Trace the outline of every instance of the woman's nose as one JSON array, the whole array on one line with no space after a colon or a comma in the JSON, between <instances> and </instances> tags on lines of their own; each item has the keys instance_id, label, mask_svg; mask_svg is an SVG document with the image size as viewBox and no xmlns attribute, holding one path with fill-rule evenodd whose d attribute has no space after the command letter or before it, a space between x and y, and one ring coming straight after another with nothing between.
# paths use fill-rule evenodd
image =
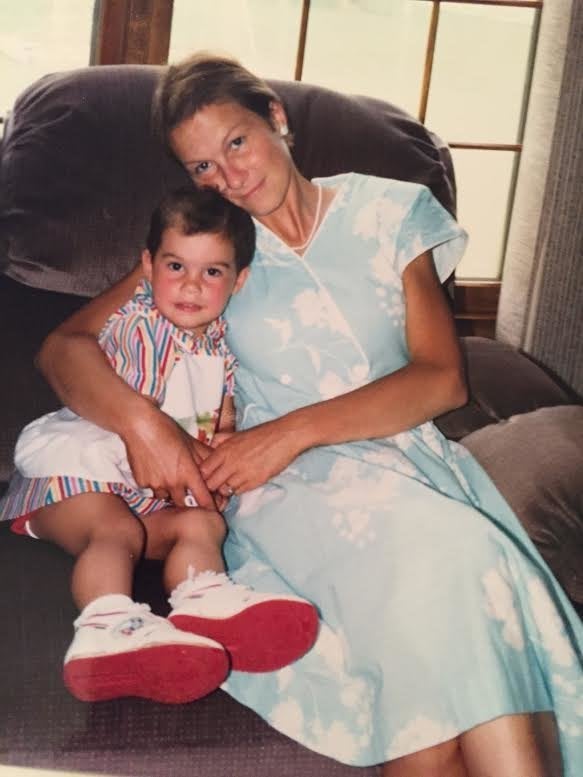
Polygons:
<instances>
[{"instance_id":1,"label":"woman's nose","mask_svg":"<svg viewBox=\"0 0 583 777\"><path fill-rule=\"evenodd\" d=\"M224 182L227 189L231 191L236 191L242 187L246 178L246 172L242 169L231 163L225 165L222 170Z\"/></svg>"}]
</instances>

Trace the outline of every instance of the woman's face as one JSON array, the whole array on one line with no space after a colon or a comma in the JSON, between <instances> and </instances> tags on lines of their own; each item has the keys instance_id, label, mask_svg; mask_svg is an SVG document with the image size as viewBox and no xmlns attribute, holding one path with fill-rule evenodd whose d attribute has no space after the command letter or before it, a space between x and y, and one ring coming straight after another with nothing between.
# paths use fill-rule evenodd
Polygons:
<instances>
[{"instance_id":1,"label":"woman's face","mask_svg":"<svg viewBox=\"0 0 583 777\"><path fill-rule=\"evenodd\" d=\"M282 106L275 102L271 104L273 126L258 115L235 102L225 102L204 107L173 130L170 137L170 144L175 154L189 173L194 183L199 187L216 189L228 200L259 219L272 213L281 206L287 193L293 169L293 164L289 150L279 131L286 122L286 117Z\"/></svg>"}]
</instances>

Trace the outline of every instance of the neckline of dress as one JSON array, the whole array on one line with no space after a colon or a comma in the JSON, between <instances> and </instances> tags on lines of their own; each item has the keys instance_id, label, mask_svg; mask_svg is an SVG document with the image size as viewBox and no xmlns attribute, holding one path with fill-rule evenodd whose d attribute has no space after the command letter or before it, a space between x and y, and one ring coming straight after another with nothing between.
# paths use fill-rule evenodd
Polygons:
<instances>
[{"instance_id":1,"label":"neckline of dress","mask_svg":"<svg viewBox=\"0 0 583 777\"><path fill-rule=\"evenodd\" d=\"M330 212L338 201L340 194L348 184L349 179L353 176L353 173L341 173L333 176L323 177L312 179L312 183L323 188L333 188L333 197L324 213L312 239L312 242L329 216ZM284 249L288 252L292 252L295 256L299 257L304 256L298 254L272 230L260 222L257 218L252 217L258 231L258 239L260 234L267 236L274 240ZM315 184L316 180L325 182ZM307 248L308 252L311 247L311 243ZM327 186L329 182L332 186Z\"/></svg>"},{"instance_id":2,"label":"neckline of dress","mask_svg":"<svg viewBox=\"0 0 583 777\"><path fill-rule=\"evenodd\" d=\"M316 184L318 191L316 210L311 230L305 242L298 246L289 246L290 249L297 252L303 250L308 247L312 240L316 231L320 218L323 195L323 186Z\"/></svg>"}]
</instances>

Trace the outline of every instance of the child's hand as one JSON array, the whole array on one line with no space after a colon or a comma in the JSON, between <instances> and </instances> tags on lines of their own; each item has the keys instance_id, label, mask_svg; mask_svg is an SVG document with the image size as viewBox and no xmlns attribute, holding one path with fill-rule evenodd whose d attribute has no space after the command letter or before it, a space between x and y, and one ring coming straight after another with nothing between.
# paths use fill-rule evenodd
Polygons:
<instances>
[{"instance_id":1,"label":"child's hand","mask_svg":"<svg viewBox=\"0 0 583 777\"><path fill-rule=\"evenodd\" d=\"M231 437L236 432L232 431L227 432L219 432L215 433L210 444L213 449L218 447L222 443Z\"/></svg>"}]
</instances>

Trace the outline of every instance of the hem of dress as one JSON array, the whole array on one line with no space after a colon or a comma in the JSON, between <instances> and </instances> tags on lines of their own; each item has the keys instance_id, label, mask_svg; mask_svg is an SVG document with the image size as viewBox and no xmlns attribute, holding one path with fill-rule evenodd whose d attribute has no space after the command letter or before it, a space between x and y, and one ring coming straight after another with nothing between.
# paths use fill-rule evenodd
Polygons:
<instances>
[{"instance_id":1,"label":"hem of dress","mask_svg":"<svg viewBox=\"0 0 583 777\"><path fill-rule=\"evenodd\" d=\"M287 731L280 725L275 725L272 721L235 691L228 686L228 679L220 688L239 703L253 711L273 729L311 751L347 766L364 767L382 766L383 764L397 759L449 741L479 726L502 717L521 714L532 714L546 712L554 713L554 709L508 709L495 713L490 713L484 718L477 720L470 725L462 727L455 733L428 743L421 748L390 753L386 752L378 757L349 760L341 758L316 744L298 738Z\"/></svg>"}]
</instances>

